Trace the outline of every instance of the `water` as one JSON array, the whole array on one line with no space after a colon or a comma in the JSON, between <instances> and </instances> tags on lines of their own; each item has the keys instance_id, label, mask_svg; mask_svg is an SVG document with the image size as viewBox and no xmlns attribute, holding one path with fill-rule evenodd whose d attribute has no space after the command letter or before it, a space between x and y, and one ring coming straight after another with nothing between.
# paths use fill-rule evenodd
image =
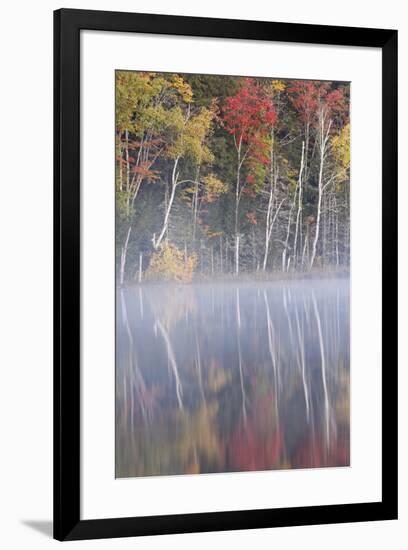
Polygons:
<instances>
[{"instance_id":1,"label":"water","mask_svg":"<svg viewBox=\"0 0 408 550\"><path fill-rule=\"evenodd\" d=\"M341 466L349 465L349 285L347 280L321 280L283 283L170 285L141 285L117 290L116 383L116 477L122 477Z\"/></svg>"}]
</instances>

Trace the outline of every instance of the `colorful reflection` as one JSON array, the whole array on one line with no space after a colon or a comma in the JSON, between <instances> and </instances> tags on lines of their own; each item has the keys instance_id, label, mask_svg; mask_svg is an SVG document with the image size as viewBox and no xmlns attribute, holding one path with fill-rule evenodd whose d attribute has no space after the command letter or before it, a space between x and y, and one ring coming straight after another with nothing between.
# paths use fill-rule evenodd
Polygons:
<instances>
[{"instance_id":1,"label":"colorful reflection","mask_svg":"<svg viewBox=\"0 0 408 550\"><path fill-rule=\"evenodd\" d=\"M246 284L145 285L124 288L117 291L116 383L116 477L125 477L209 473L278 469L347 466L350 460L349 389L350 336L349 329L349 284L345 279L295 282Z\"/></svg>"}]
</instances>

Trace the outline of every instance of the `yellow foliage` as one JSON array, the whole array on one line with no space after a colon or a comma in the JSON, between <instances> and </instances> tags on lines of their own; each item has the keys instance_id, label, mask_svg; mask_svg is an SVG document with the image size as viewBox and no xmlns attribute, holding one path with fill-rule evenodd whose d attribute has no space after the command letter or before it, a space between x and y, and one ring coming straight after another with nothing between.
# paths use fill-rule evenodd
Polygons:
<instances>
[{"instance_id":1,"label":"yellow foliage","mask_svg":"<svg viewBox=\"0 0 408 550\"><path fill-rule=\"evenodd\" d=\"M191 282L197 262L196 254L186 255L174 245L169 243L164 243L152 256L149 267L146 273L147 279L155 280L185 282Z\"/></svg>"},{"instance_id":2,"label":"yellow foliage","mask_svg":"<svg viewBox=\"0 0 408 550\"><path fill-rule=\"evenodd\" d=\"M180 95L183 101L187 103L191 103L193 100L193 93L190 85L186 82L185 82L183 78L176 74L175 74L173 78L173 85L174 87Z\"/></svg>"},{"instance_id":3,"label":"yellow foliage","mask_svg":"<svg viewBox=\"0 0 408 550\"><path fill-rule=\"evenodd\" d=\"M132 117L137 105L139 106L139 110L143 112L145 107L144 102L148 102L156 93L151 86L151 77L145 73L137 73L129 71L116 71L116 98L115 102L116 108L116 125L118 130L122 132L126 129L133 131L138 131L132 121Z\"/></svg>"},{"instance_id":4,"label":"yellow foliage","mask_svg":"<svg viewBox=\"0 0 408 550\"><path fill-rule=\"evenodd\" d=\"M206 140L212 129L212 121L214 117L214 112L209 109L201 108L200 111L186 119L181 110L175 111L175 115L169 121L168 126L174 130L177 135L168 149L167 154L170 158L175 158L183 156L188 157L197 164L205 162L211 162L213 159L213 155L206 144Z\"/></svg>"},{"instance_id":5,"label":"yellow foliage","mask_svg":"<svg viewBox=\"0 0 408 550\"><path fill-rule=\"evenodd\" d=\"M205 198L207 202L212 202L218 198L221 195L227 192L228 188L227 184L223 182L216 177L212 173L203 178L203 182L205 191Z\"/></svg>"},{"instance_id":6,"label":"yellow foliage","mask_svg":"<svg viewBox=\"0 0 408 550\"><path fill-rule=\"evenodd\" d=\"M280 92L284 91L286 86L284 81L280 80L273 80L271 84L272 89L276 92Z\"/></svg>"},{"instance_id":7,"label":"yellow foliage","mask_svg":"<svg viewBox=\"0 0 408 550\"><path fill-rule=\"evenodd\" d=\"M343 128L339 134L333 137L332 142L332 150L335 161L339 169L339 175L340 179L347 179L348 175L348 171L350 167L350 125L348 124L343 127Z\"/></svg>"}]
</instances>

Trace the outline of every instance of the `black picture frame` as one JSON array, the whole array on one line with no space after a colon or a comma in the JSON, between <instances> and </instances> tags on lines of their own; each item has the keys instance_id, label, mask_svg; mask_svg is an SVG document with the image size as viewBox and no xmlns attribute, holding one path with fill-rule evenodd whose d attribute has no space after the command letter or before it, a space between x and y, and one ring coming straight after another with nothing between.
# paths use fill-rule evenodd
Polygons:
<instances>
[{"instance_id":1,"label":"black picture frame","mask_svg":"<svg viewBox=\"0 0 408 550\"><path fill-rule=\"evenodd\" d=\"M397 30L391 30L233 20L65 9L54 12L54 537L59 540L69 540L241 529L395 519L397 515ZM80 520L80 208L80 30L102 31L292 42L382 48L382 349L386 349L382 361L382 433L382 501L376 502L285 508L87 520Z\"/></svg>"}]
</instances>

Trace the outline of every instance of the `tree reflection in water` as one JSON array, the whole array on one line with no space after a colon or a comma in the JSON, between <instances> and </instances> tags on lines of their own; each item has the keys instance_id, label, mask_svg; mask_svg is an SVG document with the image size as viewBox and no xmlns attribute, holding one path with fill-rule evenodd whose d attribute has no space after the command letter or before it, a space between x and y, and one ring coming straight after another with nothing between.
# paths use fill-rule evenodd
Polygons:
<instances>
[{"instance_id":1,"label":"tree reflection in water","mask_svg":"<svg viewBox=\"0 0 408 550\"><path fill-rule=\"evenodd\" d=\"M123 477L298 468L345 466L349 464L349 369L350 347L349 320L349 283L344 280L246 284L150 285L124 288L117 290L116 380L116 477Z\"/></svg>"}]
</instances>

